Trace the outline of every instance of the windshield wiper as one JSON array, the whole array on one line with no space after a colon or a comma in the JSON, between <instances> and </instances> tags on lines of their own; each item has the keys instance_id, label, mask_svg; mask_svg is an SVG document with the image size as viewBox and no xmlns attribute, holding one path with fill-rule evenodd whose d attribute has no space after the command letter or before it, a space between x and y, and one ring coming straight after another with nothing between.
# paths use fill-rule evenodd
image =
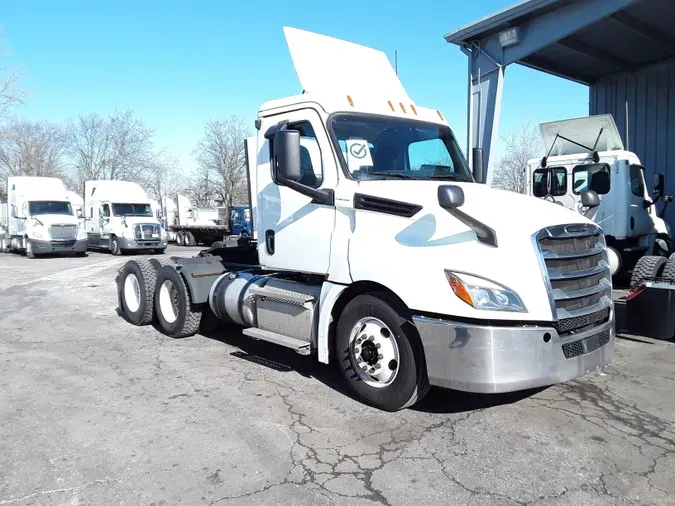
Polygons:
<instances>
[{"instance_id":1,"label":"windshield wiper","mask_svg":"<svg viewBox=\"0 0 675 506\"><path fill-rule=\"evenodd\" d=\"M384 176L401 179L412 180L418 180L418 178L405 174L400 173L380 172L369 172L368 175L375 175Z\"/></svg>"},{"instance_id":2,"label":"windshield wiper","mask_svg":"<svg viewBox=\"0 0 675 506\"><path fill-rule=\"evenodd\" d=\"M463 181L465 180L456 174L443 174L441 175L434 175L428 176L428 179L433 180L448 180L459 181Z\"/></svg>"}]
</instances>

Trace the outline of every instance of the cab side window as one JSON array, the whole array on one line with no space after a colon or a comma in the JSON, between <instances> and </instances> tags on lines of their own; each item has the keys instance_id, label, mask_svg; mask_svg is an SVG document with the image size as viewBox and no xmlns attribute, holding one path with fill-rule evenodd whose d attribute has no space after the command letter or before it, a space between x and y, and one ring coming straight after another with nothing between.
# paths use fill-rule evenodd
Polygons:
<instances>
[{"instance_id":1,"label":"cab side window","mask_svg":"<svg viewBox=\"0 0 675 506\"><path fill-rule=\"evenodd\" d=\"M631 191L635 196L640 197L644 197L646 188L645 187L644 175L642 166L637 165L630 165L630 179Z\"/></svg>"},{"instance_id":2,"label":"cab side window","mask_svg":"<svg viewBox=\"0 0 675 506\"><path fill-rule=\"evenodd\" d=\"M556 168L551 168L551 194L554 196L564 196L567 192L567 169L560 167Z\"/></svg>"},{"instance_id":3,"label":"cab side window","mask_svg":"<svg viewBox=\"0 0 675 506\"><path fill-rule=\"evenodd\" d=\"M611 187L610 174L610 169L608 165L604 163L599 163L595 164L579 165L573 168L573 192L578 195L583 191L591 190L600 195L609 193Z\"/></svg>"},{"instance_id":4,"label":"cab side window","mask_svg":"<svg viewBox=\"0 0 675 506\"><path fill-rule=\"evenodd\" d=\"M101 208L101 216L106 218L110 217L110 209L108 204L104 204Z\"/></svg>"},{"instance_id":5,"label":"cab side window","mask_svg":"<svg viewBox=\"0 0 675 506\"><path fill-rule=\"evenodd\" d=\"M547 196L548 192L548 169L536 169L533 174L533 195L537 197L543 197Z\"/></svg>"}]
</instances>

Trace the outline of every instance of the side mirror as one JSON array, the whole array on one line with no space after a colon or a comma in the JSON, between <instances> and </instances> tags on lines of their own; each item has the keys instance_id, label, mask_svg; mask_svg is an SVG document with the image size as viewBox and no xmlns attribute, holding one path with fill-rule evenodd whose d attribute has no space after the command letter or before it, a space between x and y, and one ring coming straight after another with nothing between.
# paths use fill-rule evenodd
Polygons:
<instances>
[{"instance_id":1,"label":"side mirror","mask_svg":"<svg viewBox=\"0 0 675 506\"><path fill-rule=\"evenodd\" d=\"M597 207L600 205L600 199L597 193L591 190L583 191L580 193L581 199L582 206L583 206L589 209Z\"/></svg>"},{"instance_id":2,"label":"side mirror","mask_svg":"<svg viewBox=\"0 0 675 506\"><path fill-rule=\"evenodd\" d=\"M16 205L12 205L12 217L16 219L24 219L27 217L23 214L19 213Z\"/></svg>"},{"instance_id":3,"label":"side mirror","mask_svg":"<svg viewBox=\"0 0 675 506\"><path fill-rule=\"evenodd\" d=\"M654 175L654 191L661 191L663 188L665 184L665 178L663 174L658 173Z\"/></svg>"},{"instance_id":4,"label":"side mirror","mask_svg":"<svg viewBox=\"0 0 675 506\"><path fill-rule=\"evenodd\" d=\"M472 166L473 174L474 178L477 183L483 183L483 173L484 169L483 154L483 150L475 146L472 150Z\"/></svg>"},{"instance_id":5,"label":"side mirror","mask_svg":"<svg viewBox=\"0 0 675 506\"><path fill-rule=\"evenodd\" d=\"M288 130L284 129L277 132L274 137L274 154L280 179L288 181L297 182L301 176L300 149L300 133L296 130Z\"/></svg>"},{"instance_id":6,"label":"side mirror","mask_svg":"<svg viewBox=\"0 0 675 506\"><path fill-rule=\"evenodd\" d=\"M78 209L77 208L76 213L77 218L81 219L83 218L83 214L82 209Z\"/></svg>"},{"instance_id":7,"label":"side mirror","mask_svg":"<svg viewBox=\"0 0 675 506\"><path fill-rule=\"evenodd\" d=\"M461 187L454 185L443 185L438 187L438 201L440 206L446 210L455 209L462 206L465 201L464 193Z\"/></svg>"}]
</instances>

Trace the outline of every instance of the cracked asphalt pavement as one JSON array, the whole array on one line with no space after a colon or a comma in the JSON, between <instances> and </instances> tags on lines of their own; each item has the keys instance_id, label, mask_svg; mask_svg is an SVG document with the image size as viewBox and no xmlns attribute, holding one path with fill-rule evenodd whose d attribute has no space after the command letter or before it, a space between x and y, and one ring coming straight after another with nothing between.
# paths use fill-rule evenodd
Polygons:
<instances>
[{"instance_id":1,"label":"cracked asphalt pavement","mask_svg":"<svg viewBox=\"0 0 675 506\"><path fill-rule=\"evenodd\" d=\"M249 340L234 328L223 328L212 335L173 340L162 335L151 326L136 328L118 316L114 279L117 267L130 258L91 253L87 258L28 259L8 254L0 258L0 505L122 504L141 505L190 504L293 504L405 505L416 504L509 505L675 505L675 343L639 338L618 338L614 362L600 372L543 390L498 396L479 396L435 389L416 407L392 414L372 409L349 397L335 369L276 346ZM171 254L191 255L197 250L171 248ZM275 361L266 365L255 357Z\"/></svg>"}]
</instances>

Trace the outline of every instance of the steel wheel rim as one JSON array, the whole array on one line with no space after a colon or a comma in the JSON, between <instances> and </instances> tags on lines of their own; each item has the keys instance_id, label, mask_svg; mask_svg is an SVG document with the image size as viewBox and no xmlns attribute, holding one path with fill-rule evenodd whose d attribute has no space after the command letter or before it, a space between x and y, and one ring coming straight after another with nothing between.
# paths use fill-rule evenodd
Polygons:
<instances>
[{"instance_id":1,"label":"steel wheel rim","mask_svg":"<svg viewBox=\"0 0 675 506\"><path fill-rule=\"evenodd\" d=\"M165 280L160 287L159 300L159 308L163 317L168 323L172 323L176 321L178 317L178 293L173 282L169 280Z\"/></svg>"},{"instance_id":2,"label":"steel wheel rim","mask_svg":"<svg viewBox=\"0 0 675 506\"><path fill-rule=\"evenodd\" d=\"M126 306L130 312L135 312L139 309L141 297L140 288L140 284L135 274L131 273L125 278L124 289L124 294Z\"/></svg>"},{"instance_id":3,"label":"steel wheel rim","mask_svg":"<svg viewBox=\"0 0 675 506\"><path fill-rule=\"evenodd\" d=\"M350 334L349 343L349 353L351 362L360 380L372 387L381 388L388 386L396 379L400 364L400 356L397 342L393 334L387 325L379 319L371 317L367 317L358 321L354 326Z\"/></svg>"}]
</instances>

